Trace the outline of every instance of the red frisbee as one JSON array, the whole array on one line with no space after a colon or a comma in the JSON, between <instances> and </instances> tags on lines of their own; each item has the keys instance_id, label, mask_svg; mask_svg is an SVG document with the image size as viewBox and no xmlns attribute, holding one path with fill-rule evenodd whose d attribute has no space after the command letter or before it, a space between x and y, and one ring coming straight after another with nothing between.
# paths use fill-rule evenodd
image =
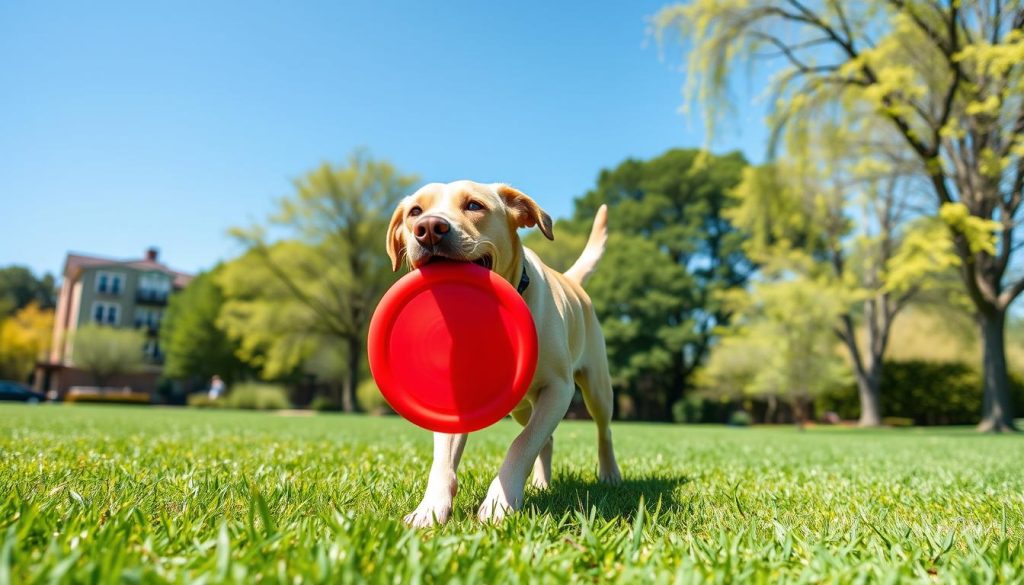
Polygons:
<instances>
[{"instance_id":1,"label":"red frisbee","mask_svg":"<svg viewBox=\"0 0 1024 585\"><path fill-rule=\"evenodd\" d=\"M432 431L450 433L466 433L489 426L511 412L527 392L536 368L538 343L535 325L527 305L512 286L490 270L470 263L456 262L434 262L403 276L383 297L375 311L369 327L368 350L371 372L383 396L395 411L413 423Z\"/></svg>"}]
</instances>

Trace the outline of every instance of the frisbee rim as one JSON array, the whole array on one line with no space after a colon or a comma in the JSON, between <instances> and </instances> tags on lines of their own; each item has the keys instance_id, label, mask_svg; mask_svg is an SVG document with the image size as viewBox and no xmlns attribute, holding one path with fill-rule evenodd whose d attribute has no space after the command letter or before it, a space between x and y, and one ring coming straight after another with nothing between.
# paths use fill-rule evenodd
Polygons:
<instances>
[{"instance_id":1,"label":"frisbee rim","mask_svg":"<svg viewBox=\"0 0 1024 585\"><path fill-rule=\"evenodd\" d=\"M508 415L527 393L536 369L539 343L535 322L526 302L510 284L492 271L474 264L457 262L436 262L407 273L387 291L378 304L371 319L368 338L368 355L371 372L386 402L399 414L416 425L435 432L466 433L486 428ZM496 303L511 315L513 326L505 328L515 351L513 358L515 373L508 387L510 391L494 394L495 399L471 412L441 413L428 407L416 398L416 393L400 387L393 374L388 341L398 322L397 318L408 303L420 295L429 292L433 286L441 283L480 289L494 296Z\"/></svg>"}]
</instances>

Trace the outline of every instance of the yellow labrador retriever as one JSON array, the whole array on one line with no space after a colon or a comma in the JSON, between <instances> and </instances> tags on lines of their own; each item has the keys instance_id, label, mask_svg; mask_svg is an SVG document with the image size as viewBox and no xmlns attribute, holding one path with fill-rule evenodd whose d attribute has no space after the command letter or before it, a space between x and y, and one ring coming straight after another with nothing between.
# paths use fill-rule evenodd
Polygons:
<instances>
[{"instance_id":1,"label":"yellow labrador retriever","mask_svg":"<svg viewBox=\"0 0 1024 585\"><path fill-rule=\"evenodd\" d=\"M605 205L598 211L586 248L574 265L564 275L544 265L537 255L522 245L516 229L537 226L548 239L553 239L551 218L527 195L507 185L460 181L447 184L430 183L401 201L390 222L386 246L395 271L406 258L413 269L439 258L473 262L492 270L518 289L533 314L539 337L539 358L536 372L525 398L510 414L525 427L512 445L477 514L481 521L497 521L521 507L527 478L532 465L532 485L544 490L551 480L552 434L569 407L576 383L581 388L587 409L597 424L600 480L611 483L622 481L614 454L610 426L613 398L603 335L590 300L582 287L603 253L607 237ZM433 461L422 503L404 519L406 523L422 527L449 520L458 485L456 474L468 435L435 433Z\"/></svg>"}]
</instances>

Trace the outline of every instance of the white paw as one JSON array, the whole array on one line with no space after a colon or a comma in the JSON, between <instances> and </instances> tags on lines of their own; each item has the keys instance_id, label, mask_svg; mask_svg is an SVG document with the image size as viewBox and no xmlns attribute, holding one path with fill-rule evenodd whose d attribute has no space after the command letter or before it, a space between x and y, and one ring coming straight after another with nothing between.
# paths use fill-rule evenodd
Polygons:
<instances>
[{"instance_id":1,"label":"white paw","mask_svg":"<svg viewBox=\"0 0 1024 585\"><path fill-rule=\"evenodd\" d=\"M411 513L405 516L404 520L407 525L417 528L424 528L447 522L451 515L452 509L452 499L425 497L418 507Z\"/></svg>"},{"instance_id":2,"label":"white paw","mask_svg":"<svg viewBox=\"0 0 1024 585\"><path fill-rule=\"evenodd\" d=\"M535 474L534 473L530 482L532 487L538 490L547 490L550 484L549 480L545 477Z\"/></svg>"},{"instance_id":3,"label":"white paw","mask_svg":"<svg viewBox=\"0 0 1024 585\"><path fill-rule=\"evenodd\" d=\"M489 522L494 523L501 521L520 507L522 498L521 494L515 497L511 497L505 491L498 479L495 479L488 491L488 493L480 507L478 513L479 521L487 523Z\"/></svg>"},{"instance_id":4,"label":"white paw","mask_svg":"<svg viewBox=\"0 0 1024 585\"><path fill-rule=\"evenodd\" d=\"M622 477L617 464L612 463L612 464L600 470L598 476L599 480L604 483L611 485L618 485L622 483Z\"/></svg>"}]
</instances>

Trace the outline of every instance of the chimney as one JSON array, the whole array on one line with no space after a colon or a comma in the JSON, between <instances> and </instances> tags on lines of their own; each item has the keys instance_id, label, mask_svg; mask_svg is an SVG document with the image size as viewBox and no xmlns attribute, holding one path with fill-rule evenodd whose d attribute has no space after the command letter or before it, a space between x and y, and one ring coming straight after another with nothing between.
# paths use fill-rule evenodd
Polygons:
<instances>
[{"instance_id":1,"label":"chimney","mask_svg":"<svg viewBox=\"0 0 1024 585\"><path fill-rule=\"evenodd\" d=\"M146 251L146 260L153 262L156 262L158 257L159 249L155 247L149 247Z\"/></svg>"}]
</instances>

